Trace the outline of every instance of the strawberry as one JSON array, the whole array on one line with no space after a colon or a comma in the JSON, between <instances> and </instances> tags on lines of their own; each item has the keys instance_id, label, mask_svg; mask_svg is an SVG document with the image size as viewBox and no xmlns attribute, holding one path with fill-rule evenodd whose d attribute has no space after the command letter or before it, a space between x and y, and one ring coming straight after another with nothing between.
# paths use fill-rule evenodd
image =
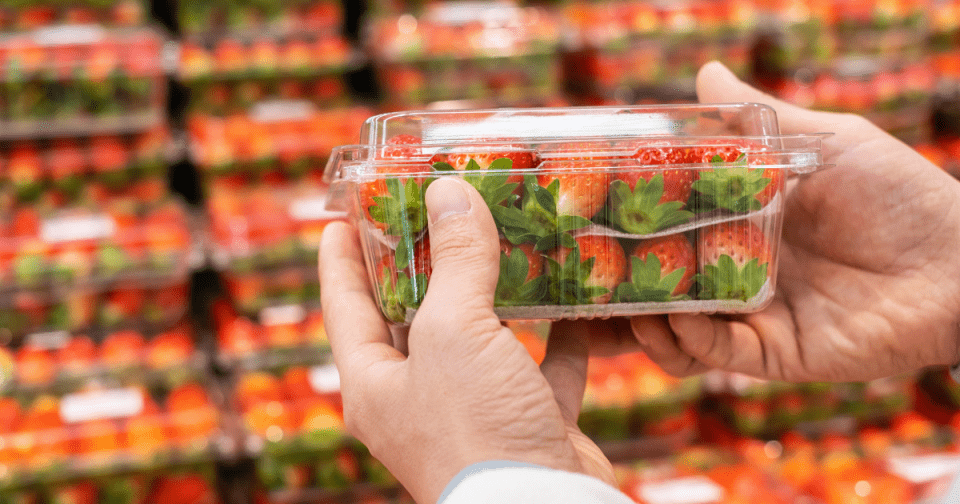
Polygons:
<instances>
[{"instance_id":1,"label":"strawberry","mask_svg":"<svg viewBox=\"0 0 960 504\"><path fill-rule=\"evenodd\" d=\"M25 143L15 146L9 153L10 157L7 166L8 175L18 199L25 202L34 201L39 197L43 189L44 176L42 160L34 145Z\"/></svg>"},{"instance_id":2,"label":"strawberry","mask_svg":"<svg viewBox=\"0 0 960 504\"><path fill-rule=\"evenodd\" d=\"M631 265L628 281L617 286L614 298L614 302L638 302L655 301L664 302L677 299L682 299L691 288L696 270L696 258L693 248L685 235L676 234L641 242L630 254Z\"/></svg>"},{"instance_id":3,"label":"strawberry","mask_svg":"<svg viewBox=\"0 0 960 504\"><path fill-rule=\"evenodd\" d=\"M57 351L57 360L61 368L65 371L72 374L82 374L87 372L96 365L97 351L96 346L90 338L84 335L78 335L71 338L67 345Z\"/></svg>"},{"instance_id":4,"label":"strawberry","mask_svg":"<svg viewBox=\"0 0 960 504\"><path fill-rule=\"evenodd\" d=\"M116 190L121 188L131 180L131 173L128 169L129 157L129 150L119 137L95 137L91 142L91 155L92 165L99 181L111 189Z\"/></svg>"},{"instance_id":5,"label":"strawberry","mask_svg":"<svg viewBox=\"0 0 960 504\"><path fill-rule=\"evenodd\" d=\"M70 282L87 279L92 275L94 263L91 249L87 244L79 243L68 243L58 248L56 254L52 259L52 272L57 281L64 282Z\"/></svg>"},{"instance_id":6,"label":"strawberry","mask_svg":"<svg viewBox=\"0 0 960 504\"><path fill-rule=\"evenodd\" d=\"M101 361L108 366L118 368L137 366L143 361L142 356L145 346L145 342L143 337L140 333L131 330L112 332L103 342L101 348Z\"/></svg>"},{"instance_id":7,"label":"strawberry","mask_svg":"<svg viewBox=\"0 0 960 504\"><path fill-rule=\"evenodd\" d=\"M91 482L80 482L58 487L51 489L52 494L51 499L52 504L96 504L98 500L97 496L98 492L97 487Z\"/></svg>"},{"instance_id":8,"label":"strawberry","mask_svg":"<svg viewBox=\"0 0 960 504\"><path fill-rule=\"evenodd\" d=\"M69 199L73 199L78 196L83 185L83 175L88 166L86 154L74 140L56 140L48 153L47 165L50 171L51 178L55 187Z\"/></svg>"},{"instance_id":9,"label":"strawberry","mask_svg":"<svg viewBox=\"0 0 960 504\"><path fill-rule=\"evenodd\" d=\"M129 287L121 287L109 293L100 308L99 319L99 323L107 327L114 327L128 321L138 318L143 312L145 301L145 292L141 289Z\"/></svg>"},{"instance_id":10,"label":"strawberry","mask_svg":"<svg viewBox=\"0 0 960 504\"><path fill-rule=\"evenodd\" d=\"M557 182L556 197L556 209L558 215L578 216L589 220L599 212L606 202L608 191L608 175L601 170L613 164L612 163L591 162L568 165L562 163L550 165L550 169L556 168L561 171L544 173L537 176L537 182L541 187L549 188ZM573 174L572 170L579 170Z\"/></svg>"},{"instance_id":11,"label":"strawberry","mask_svg":"<svg viewBox=\"0 0 960 504\"><path fill-rule=\"evenodd\" d=\"M402 162L419 153L420 139L409 135L399 135L388 140L388 146L384 147L377 157L383 160L395 160L402 161L395 164L381 164L377 166L378 178L360 185L360 193L361 207L367 217L367 221L387 234L395 236L414 236L426 227L426 216L424 198L426 188L432 179L410 175L424 174L428 171L418 163Z\"/></svg>"},{"instance_id":12,"label":"strawberry","mask_svg":"<svg viewBox=\"0 0 960 504\"><path fill-rule=\"evenodd\" d=\"M614 289L626 278L627 266L625 254L619 242L612 237L596 235L585 235L575 238L575 247L560 246L546 259L550 280L550 299L561 305L593 304L604 304L609 302L613 295Z\"/></svg>"},{"instance_id":13,"label":"strawberry","mask_svg":"<svg viewBox=\"0 0 960 504\"><path fill-rule=\"evenodd\" d=\"M678 146L642 146L634 156L636 163L647 168L619 171L614 174L610 189L610 215L612 223L623 231L636 234L649 234L687 222L693 217L693 213L686 209L687 203L696 174L694 170L685 168L657 170L648 168L652 166L686 164L690 162L690 150Z\"/></svg>"},{"instance_id":14,"label":"strawberry","mask_svg":"<svg viewBox=\"0 0 960 504\"><path fill-rule=\"evenodd\" d=\"M697 275L696 280L700 287L699 299L734 299L746 301L757 295L769 277L769 264L772 259L771 247L763 233L757 226L747 221L738 221L718 224L701 230L698 239L701 273Z\"/></svg>"},{"instance_id":15,"label":"strawberry","mask_svg":"<svg viewBox=\"0 0 960 504\"><path fill-rule=\"evenodd\" d=\"M536 167L539 163L539 158L535 152L518 150L503 150L494 152L452 153L442 153L434 155L430 162L434 170L447 172L456 171L465 173L464 179L476 188L488 206L500 205L505 202L512 203L512 196L523 181L523 177L518 174L501 173L513 169L527 169ZM483 173L491 170L498 173Z\"/></svg>"},{"instance_id":16,"label":"strawberry","mask_svg":"<svg viewBox=\"0 0 960 504\"><path fill-rule=\"evenodd\" d=\"M500 270L495 298L495 306L533 306L539 304L546 294L547 286L546 278L543 274L544 257L530 244L514 245L504 239L500 239Z\"/></svg>"},{"instance_id":17,"label":"strawberry","mask_svg":"<svg viewBox=\"0 0 960 504\"><path fill-rule=\"evenodd\" d=\"M699 193L701 211L718 208L740 213L758 210L770 202L783 186L784 176L782 169L778 168L755 169L747 167L748 163L744 154L737 154L739 147L726 146L703 148L699 162L714 164L717 168L699 170L699 180L693 183L693 189ZM755 154L750 157L753 164L765 164L766 156Z\"/></svg>"},{"instance_id":18,"label":"strawberry","mask_svg":"<svg viewBox=\"0 0 960 504\"><path fill-rule=\"evenodd\" d=\"M582 173L550 174L535 176L527 175L523 184L524 192L519 207L494 205L490 209L499 227L510 243L517 245L527 243L534 244L534 250L540 252L547 251L560 245L572 249L576 244L570 232L590 225L590 220L584 214L594 214L602 206L606 196L606 175L602 173L591 173L587 169Z\"/></svg>"},{"instance_id":19,"label":"strawberry","mask_svg":"<svg viewBox=\"0 0 960 504\"><path fill-rule=\"evenodd\" d=\"M428 280L432 271L429 237L424 235L423 239L413 245L411 257L405 261L398 260L397 255L389 254L385 255L378 265L375 274L378 279L379 301L383 312L390 321L401 322L406 319L406 310L418 307L425 296Z\"/></svg>"}]
</instances>

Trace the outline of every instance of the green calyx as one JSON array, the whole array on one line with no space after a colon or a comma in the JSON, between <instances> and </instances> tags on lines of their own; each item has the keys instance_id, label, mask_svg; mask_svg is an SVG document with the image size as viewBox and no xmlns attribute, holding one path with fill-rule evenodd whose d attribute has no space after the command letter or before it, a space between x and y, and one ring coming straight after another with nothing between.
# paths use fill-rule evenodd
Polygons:
<instances>
[{"instance_id":1,"label":"green calyx","mask_svg":"<svg viewBox=\"0 0 960 504\"><path fill-rule=\"evenodd\" d=\"M697 275L696 280L700 286L699 299L723 299L747 301L757 295L767 279L767 264L760 264L756 257L739 269L730 255L721 255L716 265L706 265L702 274Z\"/></svg>"},{"instance_id":2,"label":"green calyx","mask_svg":"<svg viewBox=\"0 0 960 504\"><path fill-rule=\"evenodd\" d=\"M590 221L580 216L558 215L557 205L560 180L554 180L545 188L539 185L535 177L527 175L524 181L524 197L519 208L512 206L492 206L491 211L499 227L510 242L514 244L533 243L536 251L542 252L561 246L574 249L577 245L570 232L590 225Z\"/></svg>"},{"instance_id":3,"label":"green calyx","mask_svg":"<svg viewBox=\"0 0 960 504\"><path fill-rule=\"evenodd\" d=\"M515 198L513 193L520 184L514 183L508 183L509 176L505 173L512 169L513 163L509 158L499 158L493 161L487 169L483 169L472 157L464 169L464 179L476 188L489 208L505 203L512 204ZM444 172L454 172L457 170L451 165L444 162L433 163L434 170Z\"/></svg>"},{"instance_id":4,"label":"green calyx","mask_svg":"<svg viewBox=\"0 0 960 504\"><path fill-rule=\"evenodd\" d=\"M642 235L651 234L661 230L689 222L695 216L692 212L684 210L685 202L671 201L660 203L664 190L664 178L662 174L658 174L648 181L639 178L633 191L631 191L628 184L621 180L616 180L610 186L611 218L613 224L625 232Z\"/></svg>"},{"instance_id":5,"label":"green calyx","mask_svg":"<svg viewBox=\"0 0 960 504\"><path fill-rule=\"evenodd\" d=\"M385 234L396 236L412 236L426 227L426 213L424 199L425 192L430 180L426 181L422 184L411 178L405 181L399 178L387 178L385 182L388 194L384 196L376 196L372 198L374 204L368 208L370 216L376 221L388 225Z\"/></svg>"},{"instance_id":6,"label":"green calyx","mask_svg":"<svg viewBox=\"0 0 960 504\"><path fill-rule=\"evenodd\" d=\"M381 295L381 307L386 317L392 322L405 322L407 309L418 308L425 295L427 287L427 278L425 273L416 273L412 279L404 272L399 272L394 283L391 269L385 266L382 271L380 291Z\"/></svg>"},{"instance_id":7,"label":"green calyx","mask_svg":"<svg viewBox=\"0 0 960 504\"><path fill-rule=\"evenodd\" d=\"M614 293L613 302L665 302L674 300L689 299L687 295L683 294L675 296L672 294L684 276L686 268L678 268L665 276L661 277L661 263L655 254L649 252L645 262L638 257L631 257L632 265L632 277L629 281L619 284Z\"/></svg>"},{"instance_id":8,"label":"green calyx","mask_svg":"<svg viewBox=\"0 0 960 504\"><path fill-rule=\"evenodd\" d=\"M771 183L771 179L764 176L764 170L747 168L745 156L741 155L734 163L725 163L720 156L714 156L712 164L724 166L710 171L700 171L699 180L694 182L693 189L700 194L700 211L707 211L719 208L739 213L743 213L759 210L762 206L755 196L761 192Z\"/></svg>"},{"instance_id":9,"label":"green calyx","mask_svg":"<svg viewBox=\"0 0 960 504\"><path fill-rule=\"evenodd\" d=\"M532 306L540 304L547 293L547 278L541 275L529 281L526 280L529 273L529 261L523 250L515 249L508 255L501 251L500 260L500 273L495 296L495 306Z\"/></svg>"},{"instance_id":10,"label":"green calyx","mask_svg":"<svg viewBox=\"0 0 960 504\"><path fill-rule=\"evenodd\" d=\"M582 262L579 247L574 247L567 257L563 264L550 258L546 258L550 282L549 287L549 299L559 305L570 305L593 304L593 298L609 293L609 289L599 286L588 285L588 281L597 258L591 257Z\"/></svg>"}]
</instances>

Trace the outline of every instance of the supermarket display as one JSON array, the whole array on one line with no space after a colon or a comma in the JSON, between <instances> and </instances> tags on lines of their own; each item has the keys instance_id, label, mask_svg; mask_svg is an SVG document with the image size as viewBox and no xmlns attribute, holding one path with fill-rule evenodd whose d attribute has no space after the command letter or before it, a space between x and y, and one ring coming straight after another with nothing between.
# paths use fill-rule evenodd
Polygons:
<instances>
[{"instance_id":1,"label":"supermarket display","mask_svg":"<svg viewBox=\"0 0 960 504\"><path fill-rule=\"evenodd\" d=\"M343 22L343 9L342 2L338 0L299 0L291 1L269 0L254 1L244 0L230 0L214 2L208 2L201 0L179 0L176 7L180 28L184 33L191 35L256 32L266 32L275 34L340 32Z\"/></svg>"},{"instance_id":2,"label":"supermarket display","mask_svg":"<svg viewBox=\"0 0 960 504\"><path fill-rule=\"evenodd\" d=\"M220 302L213 307L217 341L218 360L225 366L238 366L245 369L270 368L329 357L330 348L322 316L318 309L307 310L298 304L277 306L264 308L253 318L238 315L228 303Z\"/></svg>"},{"instance_id":3,"label":"supermarket display","mask_svg":"<svg viewBox=\"0 0 960 504\"><path fill-rule=\"evenodd\" d=\"M10 211L18 207L44 207L65 208L88 204L107 204L111 201L126 200L145 208L155 205L168 197L167 176L168 145L170 133L166 126L161 125L141 133L121 135L97 135L86 137L7 141L0 141L0 208Z\"/></svg>"},{"instance_id":4,"label":"supermarket display","mask_svg":"<svg viewBox=\"0 0 960 504\"><path fill-rule=\"evenodd\" d=\"M138 29L110 31L96 25L70 25L41 28L34 31L4 35L0 41L0 139L20 139L36 136L94 133L119 133L140 130L160 123L165 112L166 86L160 63L162 39L153 29Z\"/></svg>"},{"instance_id":5,"label":"supermarket display","mask_svg":"<svg viewBox=\"0 0 960 504\"><path fill-rule=\"evenodd\" d=\"M563 13L567 28L571 31L564 56L565 73L569 90L581 99L591 102L635 103L638 99L653 97L661 101L683 100L695 102L694 78L699 67L712 60L720 60L739 76L747 77L750 71L753 30L757 20L752 3L736 0L711 0L675 2L630 2L618 0L597 2L575 1L564 5Z\"/></svg>"},{"instance_id":6,"label":"supermarket display","mask_svg":"<svg viewBox=\"0 0 960 504\"><path fill-rule=\"evenodd\" d=\"M67 24L97 24L110 27L129 27L142 25L149 11L149 3L144 0L121 0L113 1L91 0L37 0L27 1L13 0L0 5L0 33L12 31L27 31L42 27Z\"/></svg>"},{"instance_id":7,"label":"supermarket display","mask_svg":"<svg viewBox=\"0 0 960 504\"><path fill-rule=\"evenodd\" d=\"M696 379L681 380L668 375L642 353L631 353L615 357L593 358L589 362L585 394L579 421L580 429L599 444L608 457L620 459L639 456L666 455L689 443L696 435L697 407L700 397L700 382Z\"/></svg>"},{"instance_id":8,"label":"supermarket display","mask_svg":"<svg viewBox=\"0 0 960 504\"><path fill-rule=\"evenodd\" d=\"M507 2L482 2L450 3L436 2L428 4L417 16L409 12L381 13L368 19L365 26L366 42L384 93L384 100L390 108L421 106L432 102L450 100L487 99L501 106L512 106L529 101L547 101L560 94L560 69L558 55L561 33L560 22L550 10L534 7L518 7Z\"/></svg>"},{"instance_id":9,"label":"supermarket display","mask_svg":"<svg viewBox=\"0 0 960 504\"><path fill-rule=\"evenodd\" d=\"M365 122L361 135L367 145L339 147L328 165L326 180L334 184L329 208L351 210L351 219L359 230L372 283L384 316L393 323L408 324L423 297L430 274L429 249L423 198L426 186L439 176L462 176L476 187L492 212L501 236L501 274L494 306L503 319L552 319L694 311L737 313L756 311L772 298L776 277L777 248L783 211L782 193L788 172L809 173L821 166L819 136L780 137L772 109L759 105L692 105L684 106L534 109L446 112L409 112L380 115Z\"/></svg>"},{"instance_id":10,"label":"supermarket display","mask_svg":"<svg viewBox=\"0 0 960 504\"><path fill-rule=\"evenodd\" d=\"M270 371L243 373L235 378L231 401L240 415L245 437L243 445L248 452L257 456L257 475L261 489L271 497L270 502L293 502L296 495L311 492L318 493L317 502L350 491L353 486L363 483L369 486L392 488L396 486L395 480L360 444L345 434L339 390L339 374L331 363L311 366L296 366Z\"/></svg>"}]
</instances>

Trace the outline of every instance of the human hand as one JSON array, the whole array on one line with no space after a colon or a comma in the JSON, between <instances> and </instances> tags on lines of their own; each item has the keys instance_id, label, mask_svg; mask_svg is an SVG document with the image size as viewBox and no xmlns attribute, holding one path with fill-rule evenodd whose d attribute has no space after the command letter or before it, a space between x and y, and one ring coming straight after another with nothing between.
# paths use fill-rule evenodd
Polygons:
<instances>
[{"instance_id":1,"label":"human hand","mask_svg":"<svg viewBox=\"0 0 960 504\"><path fill-rule=\"evenodd\" d=\"M597 447L576 426L584 391L588 349L585 323L571 322L556 325L540 369L510 329L503 326L493 310L494 294L499 272L499 239L492 216L477 191L461 179L445 178L435 181L426 192L432 263L430 285L407 334L408 356L393 347L390 329L380 314L369 284L356 229L338 222L325 228L320 249L321 302L335 361L340 373L346 425L421 503L435 503L445 486L463 469L475 463L494 460L522 462L592 475L613 484L611 465Z\"/></svg>"},{"instance_id":2,"label":"human hand","mask_svg":"<svg viewBox=\"0 0 960 504\"><path fill-rule=\"evenodd\" d=\"M718 62L703 66L696 81L701 103L755 102L768 104L776 109L783 134L834 132L823 144L824 162L836 166L789 183L785 210L776 299L762 312L740 316L675 315L638 317L631 320L632 332L624 321L612 321L592 328L608 344L629 341L631 331L643 349L668 372L683 376L718 368L759 377L791 381L860 381L893 375L931 365L954 364L960 356L960 184L907 146L859 116L810 111L778 101L744 84Z\"/></svg>"}]
</instances>

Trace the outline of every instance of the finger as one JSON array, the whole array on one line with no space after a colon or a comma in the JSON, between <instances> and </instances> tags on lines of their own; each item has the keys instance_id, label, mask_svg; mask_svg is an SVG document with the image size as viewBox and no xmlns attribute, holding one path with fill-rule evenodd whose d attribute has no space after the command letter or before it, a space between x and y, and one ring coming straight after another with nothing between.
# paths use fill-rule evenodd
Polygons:
<instances>
[{"instance_id":1,"label":"finger","mask_svg":"<svg viewBox=\"0 0 960 504\"><path fill-rule=\"evenodd\" d=\"M657 364L666 372L677 377L685 377L703 373L711 368L682 349L678 343L673 331L664 316L639 316L631 319L631 325L635 338L646 355Z\"/></svg>"},{"instance_id":2,"label":"finger","mask_svg":"<svg viewBox=\"0 0 960 504\"><path fill-rule=\"evenodd\" d=\"M585 389L589 349L588 341L589 333L588 321L562 321L554 324L549 337L545 356L540 368L542 373L553 390L555 398L567 422L575 425L579 416Z\"/></svg>"},{"instance_id":3,"label":"finger","mask_svg":"<svg viewBox=\"0 0 960 504\"><path fill-rule=\"evenodd\" d=\"M630 325L630 320L625 318L613 318L606 320L598 320L590 322L588 342L591 356L606 357L641 351L639 343L634 335Z\"/></svg>"},{"instance_id":4,"label":"finger","mask_svg":"<svg viewBox=\"0 0 960 504\"><path fill-rule=\"evenodd\" d=\"M319 270L321 289L321 304L325 324L334 357L342 376L351 376L364 370L377 361L402 359L403 355L393 348L391 335L374 300L363 261L362 251L355 228L342 222L334 222L327 226L322 234L319 256Z\"/></svg>"},{"instance_id":5,"label":"finger","mask_svg":"<svg viewBox=\"0 0 960 504\"><path fill-rule=\"evenodd\" d=\"M865 120L852 115L813 111L784 102L752 87L739 79L721 63L714 61L703 66L698 73L696 81L697 95L701 103L758 103L768 105L776 111L781 133L786 134L835 133L836 137L828 138L825 142L825 147L840 146L846 143L876 136L880 130Z\"/></svg>"},{"instance_id":6,"label":"finger","mask_svg":"<svg viewBox=\"0 0 960 504\"><path fill-rule=\"evenodd\" d=\"M478 192L468 182L452 177L443 177L430 184L425 197L427 209L432 263L432 272L426 294L413 323L411 334L414 339L423 337L460 338L458 328L484 326L480 331L472 331L471 336L500 333L502 327L493 310L494 295L499 273L499 237L492 215ZM415 351L416 341L410 340L411 352ZM418 327L437 330L419 331Z\"/></svg>"},{"instance_id":7,"label":"finger","mask_svg":"<svg viewBox=\"0 0 960 504\"><path fill-rule=\"evenodd\" d=\"M756 329L743 321L715 318L700 314L674 314L669 316L670 326L676 334L680 348L697 360L709 366L725 370L763 378L784 379L784 371L780 366L779 359L775 359L768 345L776 342L771 340L765 342Z\"/></svg>"}]
</instances>

